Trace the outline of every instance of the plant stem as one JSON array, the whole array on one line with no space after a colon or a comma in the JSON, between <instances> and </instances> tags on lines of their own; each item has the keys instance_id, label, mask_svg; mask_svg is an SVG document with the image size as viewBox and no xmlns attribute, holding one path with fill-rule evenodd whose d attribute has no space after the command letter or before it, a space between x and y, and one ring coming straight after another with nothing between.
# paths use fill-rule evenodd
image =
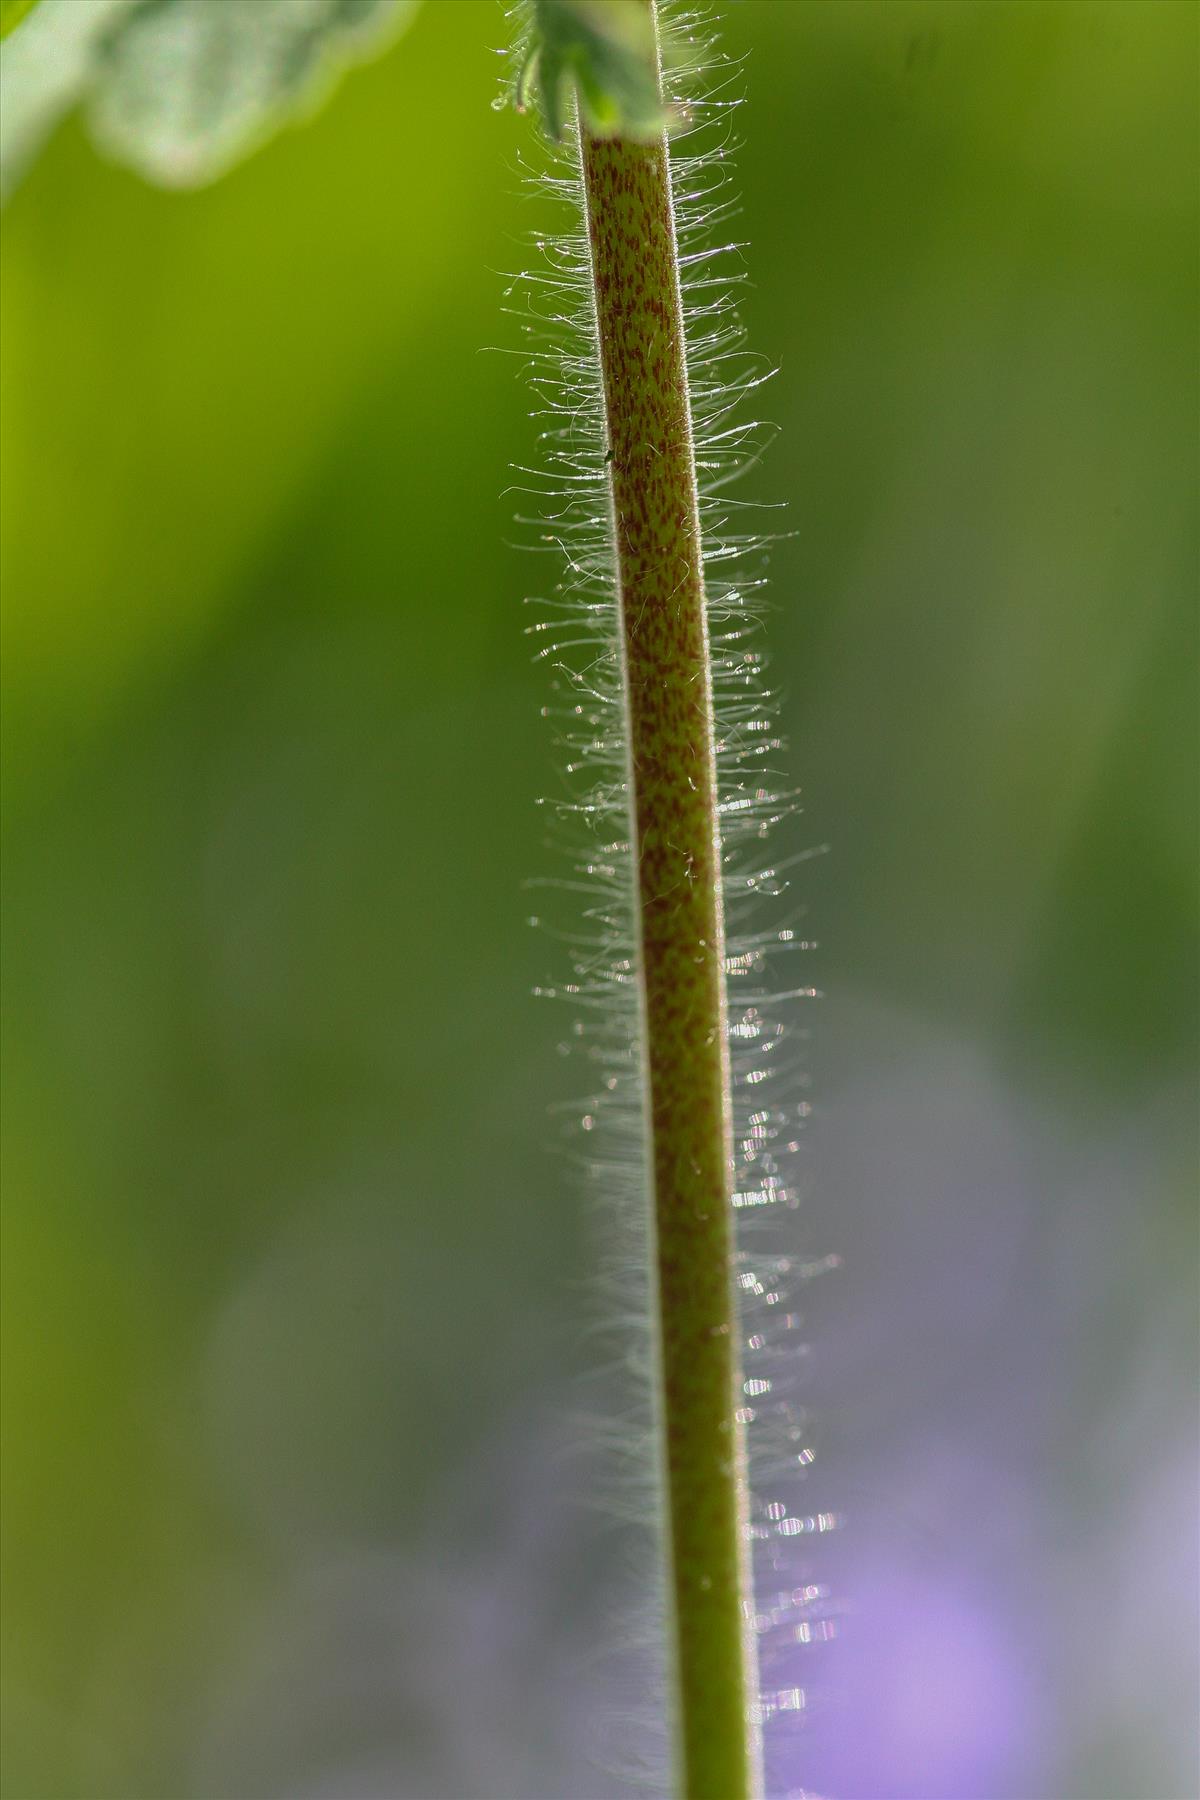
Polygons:
<instances>
[{"instance_id":1,"label":"plant stem","mask_svg":"<svg viewBox=\"0 0 1200 1800\"><path fill-rule=\"evenodd\" d=\"M598 342L602 366L626 686L656 1244L663 1441L682 1794L688 1800L746 1800L758 1790L757 1751L749 1704L753 1651L750 1629L745 1457L738 1411L739 1357L732 1273L730 1078L725 1015L724 937L710 667L700 530L668 148L665 135L649 143L595 135L582 121L580 139Z\"/></svg>"}]
</instances>

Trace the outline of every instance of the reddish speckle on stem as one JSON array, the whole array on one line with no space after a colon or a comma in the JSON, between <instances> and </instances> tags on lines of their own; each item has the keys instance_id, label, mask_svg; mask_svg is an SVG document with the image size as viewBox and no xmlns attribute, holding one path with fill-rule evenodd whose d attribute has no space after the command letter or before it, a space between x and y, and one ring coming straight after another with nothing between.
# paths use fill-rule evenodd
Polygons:
<instances>
[{"instance_id":1,"label":"reddish speckle on stem","mask_svg":"<svg viewBox=\"0 0 1200 1800\"><path fill-rule=\"evenodd\" d=\"M668 145L598 138L583 129L581 147L598 335L603 374L627 693L657 1247L667 1499L686 1800L746 1800L757 1784L747 1719L753 1653L746 1627L748 1576L745 1485L732 1282L732 1156L724 1001L724 951L709 648Z\"/></svg>"}]
</instances>

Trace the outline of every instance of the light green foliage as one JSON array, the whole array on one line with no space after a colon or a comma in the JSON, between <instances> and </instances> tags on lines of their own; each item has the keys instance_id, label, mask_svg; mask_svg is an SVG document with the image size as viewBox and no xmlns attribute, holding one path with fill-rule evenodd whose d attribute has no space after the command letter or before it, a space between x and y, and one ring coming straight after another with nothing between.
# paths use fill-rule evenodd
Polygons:
<instances>
[{"instance_id":1,"label":"light green foliage","mask_svg":"<svg viewBox=\"0 0 1200 1800\"><path fill-rule=\"evenodd\" d=\"M417 0L220 0L44 0L37 16L5 52L0 67L0 170L6 190L65 110L85 99L94 136L104 152L162 186L195 187L213 180L275 132L291 115L319 104L342 66L372 53L402 26Z\"/></svg>"},{"instance_id":2,"label":"light green foliage","mask_svg":"<svg viewBox=\"0 0 1200 1800\"><path fill-rule=\"evenodd\" d=\"M657 77L653 16L645 0L532 0L530 22L521 47L522 59L513 97L522 111L532 90L547 132L557 140L561 135L572 95L576 91L588 124L597 135L620 135L649 141L663 130L669 117L660 97Z\"/></svg>"},{"instance_id":3,"label":"light green foliage","mask_svg":"<svg viewBox=\"0 0 1200 1800\"><path fill-rule=\"evenodd\" d=\"M0 189L6 196L59 120L79 101L91 86L96 44L107 31L119 28L121 14L128 12L135 0L45 0L0 51Z\"/></svg>"},{"instance_id":4,"label":"light green foliage","mask_svg":"<svg viewBox=\"0 0 1200 1800\"><path fill-rule=\"evenodd\" d=\"M33 9L39 0L0 0L0 38L7 36Z\"/></svg>"}]
</instances>

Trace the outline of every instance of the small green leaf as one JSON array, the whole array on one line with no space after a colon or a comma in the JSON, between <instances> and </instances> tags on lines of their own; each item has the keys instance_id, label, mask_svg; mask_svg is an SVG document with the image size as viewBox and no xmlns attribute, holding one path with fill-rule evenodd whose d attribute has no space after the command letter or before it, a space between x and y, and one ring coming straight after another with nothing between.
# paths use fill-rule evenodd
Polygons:
<instances>
[{"instance_id":1,"label":"small green leaf","mask_svg":"<svg viewBox=\"0 0 1200 1800\"><path fill-rule=\"evenodd\" d=\"M84 99L95 140L103 151L161 186L196 187L212 181L274 134L290 117L316 108L346 66L376 53L406 23L418 0L41 0L36 15L0 56L0 168L6 188L64 112Z\"/></svg>"},{"instance_id":2,"label":"small green leaf","mask_svg":"<svg viewBox=\"0 0 1200 1800\"><path fill-rule=\"evenodd\" d=\"M535 96L545 129L552 138L559 139L574 95L591 129L599 135L651 140L666 129L671 119L660 95L653 14L646 0L533 0L512 97L519 111L525 109L530 92Z\"/></svg>"},{"instance_id":3,"label":"small green leaf","mask_svg":"<svg viewBox=\"0 0 1200 1800\"><path fill-rule=\"evenodd\" d=\"M0 0L0 39L6 36L32 11L38 0Z\"/></svg>"},{"instance_id":4,"label":"small green leaf","mask_svg":"<svg viewBox=\"0 0 1200 1800\"><path fill-rule=\"evenodd\" d=\"M290 114L320 104L343 66L373 53L410 10L413 0L220 0L162 0L139 7L122 30L103 41L90 117L97 142L108 155L135 168L149 180L165 186L194 187L213 180L275 132Z\"/></svg>"}]
</instances>

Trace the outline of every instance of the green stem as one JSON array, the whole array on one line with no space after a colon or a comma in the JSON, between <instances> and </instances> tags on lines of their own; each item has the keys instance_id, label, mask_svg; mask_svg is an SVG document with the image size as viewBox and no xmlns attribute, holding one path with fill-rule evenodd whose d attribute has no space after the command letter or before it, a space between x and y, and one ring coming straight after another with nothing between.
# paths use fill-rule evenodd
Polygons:
<instances>
[{"instance_id":1,"label":"green stem","mask_svg":"<svg viewBox=\"0 0 1200 1800\"><path fill-rule=\"evenodd\" d=\"M749 1704L752 1669L744 1444L738 1411L739 1356L732 1269L730 1082L725 1013L724 936L708 634L669 155L665 134L650 142L595 135L584 120L580 139L597 331L602 367L626 683L656 1244L663 1442L682 1795L688 1800L748 1800L758 1789L757 1750Z\"/></svg>"}]
</instances>

